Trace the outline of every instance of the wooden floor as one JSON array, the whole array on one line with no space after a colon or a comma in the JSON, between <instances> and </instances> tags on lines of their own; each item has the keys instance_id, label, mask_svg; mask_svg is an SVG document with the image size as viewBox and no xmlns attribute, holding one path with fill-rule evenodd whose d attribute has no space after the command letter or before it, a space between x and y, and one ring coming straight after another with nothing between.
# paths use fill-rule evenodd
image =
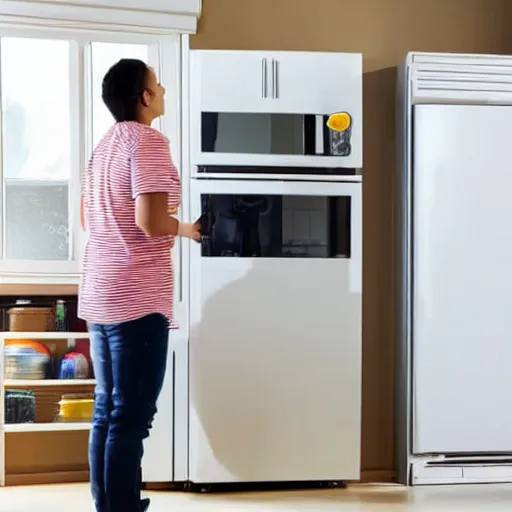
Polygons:
<instances>
[{"instance_id":1,"label":"wooden floor","mask_svg":"<svg viewBox=\"0 0 512 512\"><path fill-rule=\"evenodd\" d=\"M204 512L299 511L402 512L458 512L483 511L488 512L512 510L512 486L507 485L491 486L466 486L406 489L396 486L378 486L369 485L351 487L346 490L257 494L217 495L197 495L165 493L148 493L152 500L151 512L169 512L173 511L188 512ZM93 512L88 489L86 485L60 485L62 486L15 487L0 489L0 512Z\"/></svg>"}]
</instances>

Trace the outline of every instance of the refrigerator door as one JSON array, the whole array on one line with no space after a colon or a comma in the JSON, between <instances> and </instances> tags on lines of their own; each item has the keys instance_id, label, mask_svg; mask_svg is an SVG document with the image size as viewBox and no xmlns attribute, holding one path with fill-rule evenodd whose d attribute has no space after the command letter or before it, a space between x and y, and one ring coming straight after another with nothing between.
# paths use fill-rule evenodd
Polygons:
<instances>
[{"instance_id":1,"label":"refrigerator door","mask_svg":"<svg viewBox=\"0 0 512 512\"><path fill-rule=\"evenodd\" d=\"M189 479L195 483L335 480L358 479L360 475L361 391L361 183L326 183L194 180L191 186L192 219L208 211L214 228L203 230L206 237L211 230L213 243L193 244L191 254L190 408ZM249 202L256 197L265 199L268 205L259 224L259 249L237 243L235 220L245 218L238 215L241 201ZM333 197L350 206L349 222L336 222L335 237L341 243L332 245L329 255L323 250L322 241L329 232L326 221L334 218L322 206L326 199ZM349 253L338 256L347 246L343 233L350 234ZM302 243L289 248L289 236ZM314 245L303 246L314 233Z\"/></svg>"},{"instance_id":2,"label":"refrigerator door","mask_svg":"<svg viewBox=\"0 0 512 512\"><path fill-rule=\"evenodd\" d=\"M414 108L412 297L413 383L413 453L440 453L512 452L512 106L473 106L423 105Z\"/></svg>"}]
</instances>

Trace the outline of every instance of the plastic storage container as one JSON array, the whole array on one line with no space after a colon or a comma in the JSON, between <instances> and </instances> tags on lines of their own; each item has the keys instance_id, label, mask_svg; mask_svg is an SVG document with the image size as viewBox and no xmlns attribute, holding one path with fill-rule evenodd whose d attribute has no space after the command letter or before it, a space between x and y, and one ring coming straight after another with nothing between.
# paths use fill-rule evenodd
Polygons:
<instances>
[{"instance_id":1,"label":"plastic storage container","mask_svg":"<svg viewBox=\"0 0 512 512\"><path fill-rule=\"evenodd\" d=\"M59 412L57 420L64 422L87 422L92 420L93 412L93 406L94 402L92 394L64 394L59 403Z\"/></svg>"}]
</instances>

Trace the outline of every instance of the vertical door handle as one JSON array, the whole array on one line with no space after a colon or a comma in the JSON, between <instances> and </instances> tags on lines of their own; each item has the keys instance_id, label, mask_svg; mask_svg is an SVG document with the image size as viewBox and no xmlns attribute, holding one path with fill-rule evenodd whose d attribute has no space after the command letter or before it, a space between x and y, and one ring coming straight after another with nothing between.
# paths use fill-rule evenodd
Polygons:
<instances>
[{"instance_id":1,"label":"vertical door handle","mask_svg":"<svg viewBox=\"0 0 512 512\"><path fill-rule=\"evenodd\" d=\"M264 99L268 97L268 78L267 59L263 57L262 62L262 96Z\"/></svg>"},{"instance_id":2,"label":"vertical door handle","mask_svg":"<svg viewBox=\"0 0 512 512\"><path fill-rule=\"evenodd\" d=\"M272 98L275 99L275 84L276 76L275 72L276 68L276 60L274 59L272 59L272 77L271 86Z\"/></svg>"},{"instance_id":3,"label":"vertical door handle","mask_svg":"<svg viewBox=\"0 0 512 512\"><path fill-rule=\"evenodd\" d=\"M279 74L278 61L276 58L273 62L273 68L274 66L273 73L274 77L273 81L274 85L274 98L277 99L279 98Z\"/></svg>"}]
</instances>

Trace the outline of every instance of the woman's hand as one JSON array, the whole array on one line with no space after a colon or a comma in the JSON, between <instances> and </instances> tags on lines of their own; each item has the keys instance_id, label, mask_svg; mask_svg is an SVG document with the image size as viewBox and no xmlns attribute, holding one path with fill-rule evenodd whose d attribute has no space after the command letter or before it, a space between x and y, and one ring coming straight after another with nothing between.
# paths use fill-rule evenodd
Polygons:
<instances>
[{"instance_id":1,"label":"woman's hand","mask_svg":"<svg viewBox=\"0 0 512 512\"><path fill-rule=\"evenodd\" d=\"M201 239L201 234L200 232L201 224L200 220L195 221L197 222L191 223L180 222L178 232L178 236L192 239L199 242ZM168 208L168 214L171 216L175 216L178 212L179 205L177 206Z\"/></svg>"},{"instance_id":2,"label":"woman's hand","mask_svg":"<svg viewBox=\"0 0 512 512\"><path fill-rule=\"evenodd\" d=\"M194 240L198 242L201 240L201 235L200 231L201 225L199 220L193 223L180 223L178 231L178 236L189 238Z\"/></svg>"}]
</instances>

